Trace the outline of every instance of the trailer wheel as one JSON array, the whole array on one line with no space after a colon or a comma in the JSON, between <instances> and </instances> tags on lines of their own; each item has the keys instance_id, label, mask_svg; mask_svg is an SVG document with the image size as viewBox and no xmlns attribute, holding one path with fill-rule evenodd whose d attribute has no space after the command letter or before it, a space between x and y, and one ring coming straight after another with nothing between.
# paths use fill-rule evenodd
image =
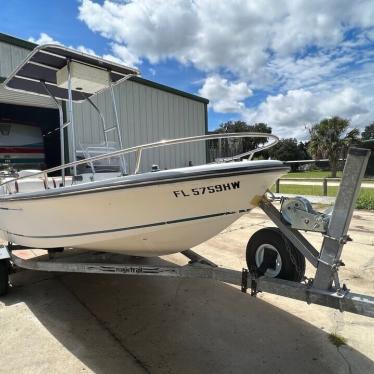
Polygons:
<instances>
[{"instance_id":1,"label":"trailer wheel","mask_svg":"<svg viewBox=\"0 0 374 374\"><path fill-rule=\"evenodd\" d=\"M265 228L258 231L252 236L248 242L246 250L246 259L249 270L254 267L260 274L270 277L299 282L303 279L305 272L305 258L287 238L282 233L278 228Z\"/></svg>"},{"instance_id":2,"label":"trailer wheel","mask_svg":"<svg viewBox=\"0 0 374 374\"><path fill-rule=\"evenodd\" d=\"M7 260L0 260L0 296L7 294L9 287L9 261Z\"/></svg>"}]
</instances>

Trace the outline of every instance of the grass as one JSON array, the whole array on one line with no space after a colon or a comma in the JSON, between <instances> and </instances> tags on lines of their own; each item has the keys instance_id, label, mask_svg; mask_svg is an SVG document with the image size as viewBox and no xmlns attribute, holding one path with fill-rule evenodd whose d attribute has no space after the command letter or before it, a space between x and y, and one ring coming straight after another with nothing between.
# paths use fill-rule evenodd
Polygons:
<instances>
[{"instance_id":1,"label":"grass","mask_svg":"<svg viewBox=\"0 0 374 374\"><path fill-rule=\"evenodd\" d=\"M323 196L323 185L287 185L280 182L280 193L300 195ZM368 188L361 188L357 201L356 206L357 209L363 209L374 210L374 189ZM291 172L283 176L282 179L291 178L307 179L310 178L328 178L330 174L330 171L315 170L311 171ZM334 197L338 194L339 187L335 186L328 186L327 191L327 196ZM364 178L365 182L373 181L373 178ZM336 177L341 177L343 172L339 171ZM275 185L270 190L275 193Z\"/></svg>"},{"instance_id":2,"label":"grass","mask_svg":"<svg viewBox=\"0 0 374 374\"><path fill-rule=\"evenodd\" d=\"M329 171L316 170L312 171L307 171L291 172L281 177L284 178L326 178L330 177L331 172ZM342 173L343 172L339 171L337 173L337 177L342 177Z\"/></svg>"},{"instance_id":3,"label":"grass","mask_svg":"<svg viewBox=\"0 0 374 374\"><path fill-rule=\"evenodd\" d=\"M290 194L307 195L318 196L322 196L323 194L322 186L306 185L282 185L280 182L280 193ZM334 196L334 191L330 191L333 187L329 187L327 192L329 192L333 195L329 195L330 196ZM271 189L272 192L275 192L275 187L274 185Z\"/></svg>"},{"instance_id":4,"label":"grass","mask_svg":"<svg viewBox=\"0 0 374 374\"><path fill-rule=\"evenodd\" d=\"M342 346L347 344L347 339L344 337L336 333L330 333L328 336L329 341L338 348Z\"/></svg>"},{"instance_id":5,"label":"grass","mask_svg":"<svg viewBox=\"0 0 374 374\"><path fill-rule=\"evenodd\" d=\"M331 173L330 171L315 170L313 171L305 171L291 172L287 174L282 176L282 179L285 178L329 178ZM342 171L338 171L337 174L337 178L341 178L342 176ZM371 175L371 177L365 177L364 180L374 180L374 179Z\"/></svg>"},{"instance_id":6,"label":"grass","mask_svg":"<svg viewBox=\"0 0 374 374\"><path fill-rule=\"evenodd\" d=\"M302 195L323 196L323 191L322 186L293 185L284 185L280 184L280 193ZM359 196L357 200L356 207L358 209L363 209L374 210L374 189L368 188L361 188ZM338 187L332 186L328 187L327 194L331 197L335 197L338 191ZM275 185L271 189L272 192L275 192Z\"/></svg>"}]
</instances>

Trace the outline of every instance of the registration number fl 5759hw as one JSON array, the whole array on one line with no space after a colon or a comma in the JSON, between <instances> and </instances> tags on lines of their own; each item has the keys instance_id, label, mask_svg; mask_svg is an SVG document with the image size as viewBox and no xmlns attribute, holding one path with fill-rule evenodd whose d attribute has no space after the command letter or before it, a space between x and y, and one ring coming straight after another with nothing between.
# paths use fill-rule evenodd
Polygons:
<instances>
[{"instance_id":1,"label":"registration number fl 5759hw","mask_svg":"<svg viewBox=\"0 0 374 374\"><path fill-rule=\"evenodd\" d=\"M225 183L223 184L219 184L207 186L198 187L185 190L177 190L173 191L173 193L176 198L183 197L195 196L200 195L216 193L221 192L238 189L240 188L240 181L236 181L236 182Z\"/></svg>"}]
</instances>

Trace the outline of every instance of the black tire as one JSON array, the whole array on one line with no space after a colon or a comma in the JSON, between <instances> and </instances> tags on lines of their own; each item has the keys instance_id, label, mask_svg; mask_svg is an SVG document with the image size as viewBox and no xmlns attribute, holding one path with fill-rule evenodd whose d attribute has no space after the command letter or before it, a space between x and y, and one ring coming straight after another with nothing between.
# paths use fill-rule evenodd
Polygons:
<instances>
[{"instance_id":1,"label":"black tire","mask_svg":"<svg viewBox=\"0 0 374 374\"><path fill-rule=\"evenodd\" d=\"M282 233L278 228L265 228L258 231L252 236L248 242L246 250L246 258L248 269L255 268L261 273L266 271L266 265L264 270L261 265L256 264L256 253L260 246L264 244L268 244L274 247L278 252L281 258L282 264L279 273L274 277L286 280L299 282L303 279L305 272L305 258L297 249ZM270 263L275 264L275 259L277 255L275 251L270 249L269 252L275 254L275 258L271 254L267 256ZM290 253L291 253L294 260L292 261Z\"/></svg>"},{"instance_id":2,"label":"black tire","mask_svg":"<svg viewBox=\"0 0 374 374\"><path fill-rule=\"evenodd\" d=\"M9 287L9 261L7 260L0 260L0 296L6 295L8 291Z\"/></svg>"}]
</instances>

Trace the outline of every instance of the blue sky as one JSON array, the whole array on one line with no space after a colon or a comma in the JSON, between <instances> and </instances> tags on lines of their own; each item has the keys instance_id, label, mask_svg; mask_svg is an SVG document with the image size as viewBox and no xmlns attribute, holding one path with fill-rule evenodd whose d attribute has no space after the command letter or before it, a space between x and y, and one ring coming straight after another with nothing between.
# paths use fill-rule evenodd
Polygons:
<instances>
[{"instance_id":1,"label":"blue sky","mask_svg":"<svg viewBox=\"0 0 374 374\"><path fill-rule=\"evenodd\" d=\"M145 78L206 97L210 100L209 113L209 127L213 130L221 121L241 119L249 123L266 122L273 128L273 132L283 137L305 138L307 134L305 127L326 117L337 115L350 119L352 125L362 129L374 120L374 2L369 0L352 1L344 0L316 1L288 0L279 1L271 0L255 1L229 0L222 2L210 0L108 0L104 1L92 0L32 0L2 0L0 17L1 32L40 43L52 41L138 67Z\"/></svg>"}]
</instances>

